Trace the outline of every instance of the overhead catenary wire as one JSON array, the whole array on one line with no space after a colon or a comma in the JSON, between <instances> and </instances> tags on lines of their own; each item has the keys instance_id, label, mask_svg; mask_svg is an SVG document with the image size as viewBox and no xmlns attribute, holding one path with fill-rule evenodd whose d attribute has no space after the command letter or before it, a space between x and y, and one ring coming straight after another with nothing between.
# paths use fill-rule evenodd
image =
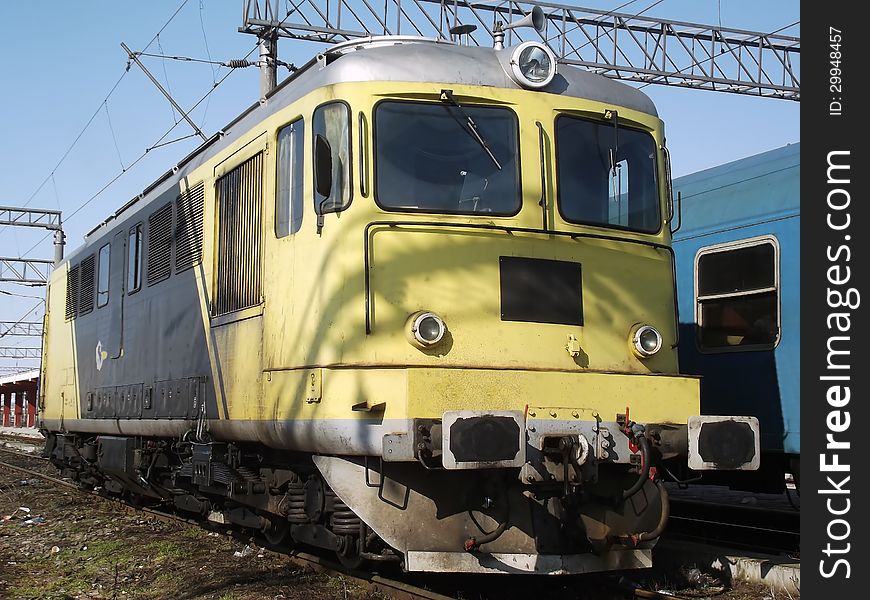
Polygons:
<instances>
[{"instance_id":1,"label":"overhead catenary wire","mask_svg":"<svg viewBox=\"0 0 870 600\"><path fill-rule=\"evenodd\" d=\"M165 83L170 96L172 96L172 91L171 86L166 68L166 61L164 58L161 62ZM178 119L176 115L175 107L170 103L171 112L173 120L177 123ZM161 55L165 53L160 42L159 34L157 37L157 42L158 50Z\"/></svg>"},{"instance_id":2,"label":"overhead catenary wire","mask_svg":"<svg viewBox=\"0 0 870 600\"><path fill-rule=\"evenodd\" d=\"M203 17L204 0L200 0L198 15L206 53L209 61L213 60L211 56L205 27ZM204 128L210 105L211 99L210 97L203 110L203 116L200 124L200 128ZM215 65L211 65L211 66L213 84L216 84L217 72Z\"/></svg>"},{"instance_id":3,"label":"overhead catenary wire","mask_svg":"<svg viewBox=\"0 0 870 600\"><path fill-rule=\"evenodd\" d=\"M140 56L187 62L208 64L216 66L221 66L233 69L260 65L259 61L248 61L247 57L243 59L233 59L226 61L219 61L208 59L208 60L199 58L175 55L167 55L155 53L141 52L134 52L135 56ZM296 66L292 63L276 60L276 64L286 67L291 71L296 70Z\"/></svg>"},{"instance_id":4,"label":"overhead catenary wire","mask_svg":"<svg viewBox=\"0 0 870 600\"><path fill-rule=\"evenodd\" d=\"M113 141L122 171L126 171L126 168L122 159L120 150L118 144L117 139L108 109L108 103L104 101L104 106L109 127L112 137Z\"/></svg>"},{"instance_id":5,"label":"overhead catenary wire","mask_svg":"<svg viewBox=\"0 0 870 600\"><path fill-rule=\"evenodd\" d=\"M80 204L75 210L68 215L64 219L67 223L76 215L93 201L105 192L113 184L121 177L147 156L151 150L185 139L192 136L185 136L177 139L172 142L162 143L169 135L182 121L176 122L162 135L140 155L122 171L118 173L91 196ZM192 112L216 90L235 70L231 69L208 90L187 112ZM38 247L44 241L48 238L50 234L46 234L22 255L26 256ZM258 43L245 55L244 60L251 56L258 48Z\"/></svg>"},{"instance_id":6,"label":"overhead catenary wire","mask_svg":"<svg viewBox=\"0 0 870 600\"><path fill-rule=\"evenodd\" d=\"M85 124L54 166L29 197L22 206L25 207L29 205L46 184L53 176L57 170L63 163L102 110L104 105L114 93L128 72L126 68L112 86L104 98L100 102ZM144 48L146 51L190 0L182 0L181 4L177 8L151 40L147 44ZM1 231L8 226L0 226Z\"/></svg>"}]
</instances>

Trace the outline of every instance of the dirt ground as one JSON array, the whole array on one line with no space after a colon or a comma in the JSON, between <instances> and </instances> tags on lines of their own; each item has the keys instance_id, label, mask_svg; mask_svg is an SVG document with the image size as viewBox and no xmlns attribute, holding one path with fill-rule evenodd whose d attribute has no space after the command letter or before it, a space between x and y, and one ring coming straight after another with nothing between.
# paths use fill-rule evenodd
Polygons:
<instances>
[{"instance_id":1,"label":"dirt ground","mask_svg":"<svg viewBox=\"0 0 870 600\"><path fill-rule=\"evenodd\" d=\"M180 523L153 519L71 489L61 489L41 479L0 469L0 598L21 599L86 599L90 598L200 600L308 599L381 600L385 597L360 586L345 578L316 573L292 564L287 557L260 549L253 541ZM614 587L615 577L528 578L512 579L514 584L504 585L501 577L485 584L467 576L446 578L454 583L443 588L433 579L426 587L466 600L529 598L566 598L590 600L621 600L633 596ZM680 581L680 574L661 575L654 572L638 572L636 581L648 589L667 590L683 598L707 598L719 600L785 600L789 597L760 586L741 584L735 589L724 589L706 575L689 571L692 587ZM52 466L45 463L46 474L57 475ZM623 579L623 587L633 584Z\"/></svg>"},{"instance_id":2,"label":"dirt ground","mask_svg":"<svg viewBox=\"0 0 870 600\"><path fill-rule=\"evenodd\" d=\"M291 564L288 559L226 535L178 523L169 523L129 513L113 505L71 490L62 490L34 477L29 479L0 468L0 597L14 599L83 599L87 598L200 600L307 599L372 600L383 597L356 586L343 578L314 573Z\"/></svg>"}]
</instances>

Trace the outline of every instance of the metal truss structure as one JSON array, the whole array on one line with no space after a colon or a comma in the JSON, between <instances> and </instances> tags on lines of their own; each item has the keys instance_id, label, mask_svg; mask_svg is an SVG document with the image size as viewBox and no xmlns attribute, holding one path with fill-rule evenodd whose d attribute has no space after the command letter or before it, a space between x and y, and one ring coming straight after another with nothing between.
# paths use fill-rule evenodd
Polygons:
<instances>
[{"instance_id":1,"label":"metal truss structure","mask_svg":"<svg viewBox=\"0 0 870 600\"><path fill-rule=\"evenodd\" d=\"M13 376L17 375L21 373L25 373L29 372L33 370L33 366L9 365L0 365L0 378L5 374L8 376Z\"/></svg>"},{"instance_id":2,"label":"metal truss structure","mask_svg":"<svg viewBox=\"0 0 870 600\"><path fill-rule=\"evenodd\" d=\"M14 226L37 227L52 230L61 230L61 212L52 210L20 208L0 206L0 226Z\"/></svg>"},{"instance_id":3,"label":"metal truss structure","mask_svg":"<svg viewBox=\"0 0 870 600\"><path fill-rule=\"evenodd\" d=\"M16 258L0 257L0 282L11 282L28 284L45 285L52 270L54 265L54 261L48 260Z\"/></svg>"},{"instance_id":4,"label":"metal truss structure","mask_svg":"<svg viewBox=\"0 0 870 600\"><path fill-rule=\"evenodd\" d=\"M508 44L524 41L521 36L538 37L548 44L562 63L583 67L608 77L638 82L676 86L799 101L800 41L797 37L676 21L532 0L517 1L477 0L352 0L244 0L244 16L240 32L255 34L262 40L274 40L277 36L326 43L337 43L351 39L379 35L415 35L480 45L490 45L495 21L511 22L527 14L537 5L546 16L543 32L510 30ZM475 31L464 36L450 30L459 25L475 25Z\"/></svg>"},{"instance_id":5,"label":"metal truss structure","mask_svg":"<svg viewBox=\"0 0 870 600\"><path fill-rule=\"evenodd\" d=\"M65 235L62 229L61 211L0 206L0 226L33 227L46 229L54 232L54 239L55 257L54 261L35 259L0 257L0 282L8 282L43 285L47 283L48 277L52 270L53 265L62 260L65 241Z\"/></svg>"},{"instance_id":6,"label":"metal truss structure","mask_svg":"<svg viewBox=\"0 0 870 600\"><path fill-rule=\"evenodd\" d=\"M42 336L43 327L41 322L33 321L26 322L22 321L15 322L11 321L0 321L0 338L7 336L38 337Z\"/></svg>"},{"instance_id":7,"label":"metal truss structure","mask_svg":"<svg viewBox=\"0 0 870 600\"><path fill-rule=\"evenodd\" d=\"M27 359L39 359L41 356L41 348L35 347L0 347L0 358Z\"/></svg>"}]
</instances>

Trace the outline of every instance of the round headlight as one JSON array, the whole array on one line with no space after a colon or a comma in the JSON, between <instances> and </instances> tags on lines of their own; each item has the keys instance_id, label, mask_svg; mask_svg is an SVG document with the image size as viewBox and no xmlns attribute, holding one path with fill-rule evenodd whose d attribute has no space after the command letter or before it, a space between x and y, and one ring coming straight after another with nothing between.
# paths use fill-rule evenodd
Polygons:
<instances>
[{"instance_id":1,"label":"round headlight","mask_svg":"<svg viewBox=\"0 0 870 600\"><path fill-rule=\"evenodd\" d=\"M632 337L632 345L633 349L638 356L644 358L652 356L660 350L662 346L662 336L655 328L649 325L644 325L634 330Z\"/></svg>"},{"instance_id":2,"label":"round headlight","mask_svg":"<svg viewBox=\"0 0 870 600\"><path fill-rule=\"evenodd\" d=\"M531 88L543 88L551 82L556 72L556 58L552 51L546 46L537 42L529 41L518 45L514 50L511 57L511 64L513 77L521 86Z\"/></svg>"},{"instance_id":3,"label":"round headlight","mask_svg":"<svg viewBox=\"0 0 870 600\"><path fill-rule=\"evenodd\" d=\"M432 346L441 341L446 332L446 326L441 318L437 315L431 312L420 312L413 315L410 321L410 332L413 338L419 345L427 347Z\"/></svg>"}]
</instances>

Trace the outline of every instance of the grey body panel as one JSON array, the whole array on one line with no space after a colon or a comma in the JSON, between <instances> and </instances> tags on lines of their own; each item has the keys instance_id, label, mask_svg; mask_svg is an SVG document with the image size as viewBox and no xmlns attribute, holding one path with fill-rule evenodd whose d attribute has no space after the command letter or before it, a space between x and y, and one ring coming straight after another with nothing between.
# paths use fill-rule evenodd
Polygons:
<instances>
[{"instance_id":1,"label":"grey body panel","mask_svg":"<svg viewBox=\"0 0 870 600\"><path fill-rule=\"evenodd\" d=\"M383 435L391 433L409 433L413 425L411 419L365 420L328 419L330 420L207 420L206 425L210 433L219 439L228 441L261 443L272 448L324 453L363 456L376 456L382 453ZM66 431L112 435L176 437L196 426L196 421L188 418L166 419L157 419L145 417L140 419L132 418L68 419L63 421L51 419L44 420L43 427L55 431L63 427Z\"/></svg>"}]
</instances>

